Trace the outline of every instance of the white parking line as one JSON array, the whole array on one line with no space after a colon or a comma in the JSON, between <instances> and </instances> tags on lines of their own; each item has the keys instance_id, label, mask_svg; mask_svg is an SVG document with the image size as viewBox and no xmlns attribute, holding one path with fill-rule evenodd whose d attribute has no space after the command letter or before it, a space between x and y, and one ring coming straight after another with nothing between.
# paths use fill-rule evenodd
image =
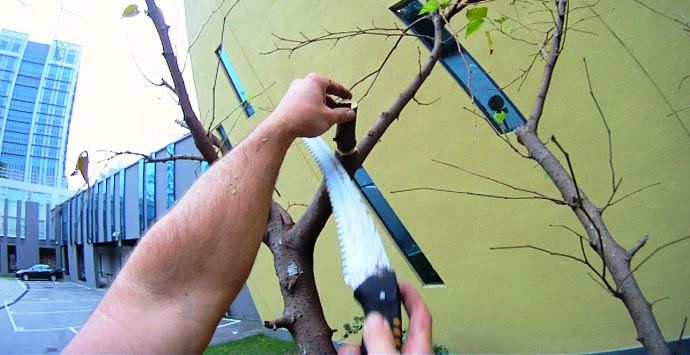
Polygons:
<instances>
[{"instance_id":1,"label":"white parking line","mask_svg":"<svg viewBox=\"0 0 690 355\"><path fill-rule=\"evenodd\" d=\"M217 328L220 328L236 324L241 322L241 320L231 319L224 318L221 320L225 320L229 322L225 324L218 325Z\"/></svg>"},{"instance_id":2,"label":"white parking line","mask_svg":"<svg viewBox=\"0 0 690 355\"><path fill-rule=\"evenodd\" d=\"M25 290L27 290L27 289L26 285L19 280L20 279L15 279L20 286Z\"/></svg>"},{"instance_id":3,"label":"white parking line","mask_svg":"<svg viewBox=\"0 0 690 355\"><path fill-rule=\"evenodd\" d=\"M21 304L32 304L53 303L75 303L80 302L95 301L99 301L102 299L98 298L97 299L93 299L73 300L63 300L43 301L21 301Z\"/></svg>"},{"instance_id":4,"label":"white parking line","mask_svg":"<svg viewBox=\"0 0 690 355\"><path fill-rule=\"evenodd\" d=\"M17 312L13 311L9 313L16 315L39 314L51 314L70 313L87 312L91 312L94 310L92 309L86 309L84 310L76 310L56 311L46 311L26 312Z\"/></svg>"},{"instance_id":5,"label":"white parking line","mask_svg":"<svg viewBox=\"0 0 690 355\"><path fill-rule=\"evenodd\" d=\"M9 310L9 306L8 306L7 302L4 302L6 312L10 320L14 331L16 332L17 330L16 324Z\"/></svg>"}]
</instances>

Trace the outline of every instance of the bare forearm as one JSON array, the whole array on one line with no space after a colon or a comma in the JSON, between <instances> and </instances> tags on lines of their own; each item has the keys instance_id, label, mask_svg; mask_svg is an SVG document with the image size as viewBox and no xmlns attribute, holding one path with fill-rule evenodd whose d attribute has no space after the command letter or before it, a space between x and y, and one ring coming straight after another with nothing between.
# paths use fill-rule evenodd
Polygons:
<instances>
[{"instance_id":1,"label":"bare forearm","mask_svg":"<svg viewBox=\"0 0 690 355\"><path fill-rule=\"evenodd\" d=\"M295 80L272 115L227 156L219 161L191 187L183 199L144 236L98 308L64 352L170 352L179 353L200 352L207 345L220 318L247 278L265 230L273 188L281 164L288 148L296 136L320 136L333 124L353 120L354 111L342 108L332 109L326 106L327 94L349 99L352 95L341 85L313 73L304 78Z\"/></svg>"},{"instance_id":2,"label":"bare forearm","mask_svg":"<svg viewBox=\"0 0 690 355\"><path fill-rule=\"evenodd\" d=\"M285 153L294 138L287 132L276 127L277 118L269 118L227 156L220 160L194 184L175 208L153 227L137 249L138 255L134 255L126 272L134 277L139 283L161 283L159 292L167 292L165 288L173 288L175 292L180 292L180 286L193 289L202 285L204 289L214 288L226 295L231 292L233 296L241 287L251 267L265 229L274 184ZM157 277L148 280L145 271L155 267L155 259L170 260L170 266L159 271L166 273L164 280L174 279L178 284L173 286Z\"/></svg>"},{"instance_id":3,"label":"bare forearm","mask_svg":"<svg viewBox=\"0 0 690 355\"><path fill-rule=\"evenodd\" d=\"M142 239L89 323L71 346L83 350L114 349L140 351L142 346L164 352L172 351L199 352L207 344L219 319L241 288L250 271L264 232L274 184L283 158L294 137L273 124L270 118L263 123L227 156L221 159L196 181L175 207L151 228ZM109 342L101 337L98 343L92 343L92 335L108 331L111 327L119 327L130 335L127 343ZM159 325L164 316L165 322L187 332L173 331ZM138 339L144 329L147 334L143 339Z\"/></svg>"}]
</instances>

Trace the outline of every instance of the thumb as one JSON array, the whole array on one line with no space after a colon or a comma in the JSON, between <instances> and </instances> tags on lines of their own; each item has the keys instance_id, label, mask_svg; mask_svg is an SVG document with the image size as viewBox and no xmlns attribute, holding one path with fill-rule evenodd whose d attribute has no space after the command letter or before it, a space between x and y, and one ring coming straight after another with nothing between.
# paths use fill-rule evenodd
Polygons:
<instances>
[{"instance_id":1,"label":"thumb","mask_svg":"<svg viewBox=\"0 0 690 355\"><path fill-rule=\"evenodd\" d=\"M355 111L349 108L343 108L338 108L330 109L329 116L329 120L331 124L334 124L348 122L354 120L356 115Z\"/></svg>"},{"instance_id":2,"label":"thumb","mask_svg":"<svg viewBox=\"0 0 690 355\"><path fill-rule=\"evenodd\" d=\"M371 312L366 319L364 329L364 340L368 353L375 354L393 354L397 353L395 346L392 332L387 322L379 312Z\"/></svg>"}]
</instances>

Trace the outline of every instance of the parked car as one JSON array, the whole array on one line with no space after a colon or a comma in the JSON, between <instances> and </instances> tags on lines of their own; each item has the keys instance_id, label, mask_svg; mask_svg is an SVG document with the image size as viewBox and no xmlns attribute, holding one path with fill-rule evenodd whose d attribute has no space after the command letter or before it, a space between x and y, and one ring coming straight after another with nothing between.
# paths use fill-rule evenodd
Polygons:
<instances>
[{"instance_id":1,"label":"parked car","mask_svg":"<svg viewBox=\"0 0 690 355\"><path fill-rule=\"evenodd\" d=\"M53 281L63 278L63 270L54 268L48 265L41 264L37 264L27 269L22 269L15 272L15 276L20 279L27 281L33 279L45 279Z\"/></svg>"}]
</instances>

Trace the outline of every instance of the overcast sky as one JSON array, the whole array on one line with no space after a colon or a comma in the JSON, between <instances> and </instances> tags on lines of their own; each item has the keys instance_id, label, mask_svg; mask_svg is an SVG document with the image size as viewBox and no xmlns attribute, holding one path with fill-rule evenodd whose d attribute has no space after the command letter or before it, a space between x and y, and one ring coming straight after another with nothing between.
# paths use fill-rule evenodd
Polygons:
<instances>
[{"instance_id":1,"label":"overcast sky","mask_svg":"<svg viewBox=\"0 0 690 355\"><path fill-rule=\"evenodd\" d=\"M99 165L94 162L105 157L97 150L134 151L148 154L186 133L174 121L182 117L179 108L165 89L149 84L136 67L135 60L145 75L155 82L159 82L166 69L156 31L148 17L142 14L133 18L121 19L122 10L131 3L139 3L141 9L145 8L143 1L131 0L113 0L103 1L81 0L0 0L0 28L29 33L31 41L48 42L54 39L81 45L83 50L68 144L66 166L70 189L79 188L83 183L82 177L69 177L75 166L76 157L84 150L88 150L91 160L90 174L92 179L105 170L103 164ZM186 54L186 32L182 0L157 0L158 5L162 8L171 28L170 33L173 43ZM188 87L193 88L190 65L185 71ZM127 164L123 162L111 161L105 171ZM137 159L129 157L129 162Z\"/></svg>"}]
</instances>

